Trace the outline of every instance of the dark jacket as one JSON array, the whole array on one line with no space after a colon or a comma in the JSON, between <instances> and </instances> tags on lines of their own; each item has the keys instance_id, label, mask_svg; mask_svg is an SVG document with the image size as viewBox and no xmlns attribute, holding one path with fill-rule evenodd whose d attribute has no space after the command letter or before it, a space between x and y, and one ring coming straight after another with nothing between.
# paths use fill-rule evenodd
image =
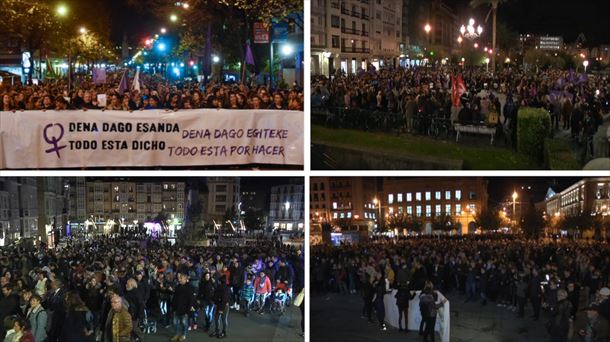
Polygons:
<instances>
[{"instance_id":1,"label":"dark jacket","mask_svg":"<svg viewBox=\"0 0 610 342\"><path fill-rule=\"evenodd\" d=\"M218 310L221 310L229 305L230 297L230 290L228 286L224 283L221 282L214 292L214 302Z\"/></svg>"},{"instance_id":2,"label":"dark jacket","mask_svg":"<svg viewBox=\"0 0 610 342\"><path fill-rule=\"evenodd\" d=\"M194 304L194 300L193 289L188 283L184 285L178 285L175 289L173 298L172 303L172 307L176 315L185 315L189 313L191 308Z\"/></svg>"},{"instance_id":3,"label":"dark jacket","mask_svg":"<svg viewBox=\"0 0 610 342\"><path fill-rule=\"evenodd\" d=\"M212 302L215 290L215 286L213 281L211 278L208 281L204 280L200 283L199 292L199 299L203 302Z\"/></svg>"}]
</instances>

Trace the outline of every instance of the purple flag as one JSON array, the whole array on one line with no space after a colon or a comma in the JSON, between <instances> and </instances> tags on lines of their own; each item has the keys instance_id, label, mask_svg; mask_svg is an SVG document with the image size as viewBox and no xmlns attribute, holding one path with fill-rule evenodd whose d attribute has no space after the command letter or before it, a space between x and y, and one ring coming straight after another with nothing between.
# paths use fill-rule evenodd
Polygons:
<instances>
[{"instance_id":1,"label":"purple flag","mask_svg":"<svg viewBox=\"0 0 610 342\"><path fill-rule=\"evenodd\" d=\"M126 70L123 75L120 82L118 89L118 92L122 95L126 91L129 89L127 77L127 70Z\"/></svg>"},{"instance_id":2,"label":"purple flag","mask_svg":"<svg viewBox=\"0 0 610 342\"><path fill-rule=\"evenodd\" d=\"M247 44L246 49L246 54L245 59L246 65L253 65L254 67L255 63L254 58L249 44Z\"/></svg>"}]
</instances>

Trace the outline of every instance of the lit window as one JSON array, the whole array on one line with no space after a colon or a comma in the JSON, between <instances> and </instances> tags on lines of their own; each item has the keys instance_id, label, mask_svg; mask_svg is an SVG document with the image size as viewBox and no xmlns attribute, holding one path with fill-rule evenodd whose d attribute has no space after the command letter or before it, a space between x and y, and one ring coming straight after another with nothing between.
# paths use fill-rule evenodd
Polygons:
<instances>
[{"instance_id":1,"label":"lit window","mask_svg":"<svg viewBox=\"0 0 610 342\"><path fill-rule=\"evenodd\" d=\"M469 208L472 214L474 215L476 211L476 205L474 204L469 204Z\"/></svg>"},{"instance_id":2,"label":"lit window","mask_svg":"<svg viewBox=\"0 0 610 342\"><path fill-rule=\"evenodd\" d=\"M412 216L413 214L412 206L408 206L407 209L407 215L408 215Z\"/></svg>"},{"instance_id":3,"label":"lit window","mask_svg":"<svg viewBox=\"0 0 610 342\"><path fill-rule=\"evenodd\" d=\"M412 200L412 193L408 193L407 192L406 197L407 202L411 202Z\"/></svg>"},{"instance_id":4,"label":"lit window","mask_svg":"<svg viewBox=\"0 0 610 342\"><path fill-rule=\"evenodd\" d=\"M431 217L432 214L431 205L426 205L426 217Z\"/></svg>"},{"instance_id":5,"label":"lit window","mask_svg":"<svg viewBox=\"0 0 610 342\"><path fill-rule=\"evenodd\" d=\"M440 216L442 214L441 211L441 205L436 205L435 208L435 216Z\"/></svg>"},{"instance_id":6,"label":"lit window","mask_svg":"<svg viewBox=\"0 0 610 342\"><path fill-rule=\"evenodd\" d=\"M343 213L340 213L340 217L341 219L345 218L345 213L341 212Z\"/></svg>"},{"instance_id":7,"label":"lit window","mask_svg":"<svg viewBox=\"0 0 610 342\"><path fill-rule=\"evenodd\" d=\"M445 198L446 200L450 200L451 198L451 191L446 191L445 194Z\"/></svg>"},{"instance_id":8,"label":"lit window","mask_svg":"<svg viewBox=\"0 0 610 342\"><path fill-rule=\"evenodd\" d=\"M332 204L333 208L333 209L337 209L337 202L333 202L333 206Z\"/></svg>"},{"instance_id":9,"label":"lit window","mask_svg":"<svg viewBox=\"0 0 610 342\"><path fill-rule=\"evenodd\" d=\"M367 214L365 211L364 216L365 219L368 218L368 212Z\"/></svg>"},{"instance_id":10,"label":"lit window","mask_svg":"<svg viewBox=\"0 0 610 342\"><path fill-rule=\"evenodd\" d=\"M351 218L352 215L351 212L348 212L347 214L347 218Z\"/></svg>"},{"instance_id":11,"label":"lit window","mask_svg":"<svg viewBox=\"0 0 610 342\"><path fill-rule=\"evenodd\" d=\"M416 205L416 215L417 217L421 217L422 213L422 207L418 205L417 207Z\"/></svg>"},{"instance_id":12,"label":"lit window","mask_svg":"<svg viewBox=\"0 0 610 342\"><path fill-rule=\"evenodd\" d=\"M446 204L445 207L445 211L446 215L451 215L451 206L450 204Z\"/></svg>"},{"instance_id":13,"label":"lit window","mask_svg":"<svg viewBox=\"0 0 610 342\"><path fill-rule=\"evenodd\" d=\"M435 199L437 200L441 200L441 193L440 191L436 191L435 194Z\"/></svg>"},{"instance_id":14,"label":"lit window","mask_svg":"<svg viewBox=\"0 0 610 342\"><path fill-rule=\"evenodd\" d=\"M431 199L431 192L426 192L425 195L425 199L426 201L430 201Z\"/></svg>"},{"instance_id":15,"label":"lit window","mask_svg":"<svg viewBox=\"0 0 610 342\"><path fill-rule=\"evenodd\" d=\"M389 207L389 214L393 214L394 212L393 207Z\"/></svg>"},{"instance_id":16,"label":"lit window","mask_svg":"<svg viewBox=\"0 0 610 342\"><path fill-rule=\"evenodd\" d=\"M393 204L394 195L393 194L389 194L388 197L388 204Z\"/></svg>"},{"instance_id":17,"label":"lit window","mask_svg":"<svg viewBox=\"0 0 610 342\"><path fill-rule=\"evenodd\" d=\"M456 190L455 193L455 199L457 200L461 200L461 190Z\"/></svg>"},{"instance_id":18,"label":"lit window","mask_svg":"<svg viewBox=\"0 0 610 342\"><path fill-rule=\"evenodd\" d=\"M403 213L403 208L404 207L400 206L398 208L398 213L401 214Z\"/></svg>"},{"instance_id":19,"label":"lit window","mask_svg":"<svg viewBox=\"0 0 610 342\"><path fill-rule=\"evenodd\" d=\"M416 195L416 201L421 201L422 199L421 192L417 192Z\"/></svg>"},{"instance_id":20,"label":"lit window","mask_svg":"<svg viewBox=\"0 0 610 342\"><path fill-rule=\"evenodd\" d=\"M333 218L336 219L337 219L338 215L337 212L334 212L333 214Z\"/></svg>"},{"instance_id":21,"label":"lit window","mask_svg":"<svg viewBox=\"0 0 610 342\"><path fill-rule=\"evenodd\" d=\"M401 193L397 194L397 201L398 203L402 203L403 201L403 195L404 194Z\"/></svg>"},{"instance_id":22,"label":"lit window","mask_svg":"<svg viewBox=\"0 0 610 342\"><path fill-rule=\"evenodd\" d=\"M461 204L456 204L455 208L456 214L459 214L457 215L461 214Z\"/></svg>"}]
</instances>

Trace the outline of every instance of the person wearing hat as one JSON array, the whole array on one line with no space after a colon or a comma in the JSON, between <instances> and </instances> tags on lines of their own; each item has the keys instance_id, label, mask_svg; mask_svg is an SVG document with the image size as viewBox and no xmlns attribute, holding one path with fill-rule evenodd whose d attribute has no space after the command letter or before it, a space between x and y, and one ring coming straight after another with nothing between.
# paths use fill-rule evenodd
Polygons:
<instances>
[{"instance_id":1,"label":"person wearing hat","mask_svg":"<svg viewBox=\"0 0 610 342\"><path fill-rule=\"evenodd\" d=\"M600 315L599 311L599 307L595 306L591 306L584 309L587 315L587 326L583 329L579 330L578 334L582 341L591 342L606 342L610 341L610 325L608 321Z\"/></svg>"}]
</instances>

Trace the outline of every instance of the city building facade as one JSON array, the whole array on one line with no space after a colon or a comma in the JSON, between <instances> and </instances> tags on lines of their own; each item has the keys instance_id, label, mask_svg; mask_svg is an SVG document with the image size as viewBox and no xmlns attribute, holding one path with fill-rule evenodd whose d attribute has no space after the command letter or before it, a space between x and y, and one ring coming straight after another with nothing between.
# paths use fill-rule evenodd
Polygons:
<instances>
[{"instance_id":1,"label":"city building facade","mask_svg":"<svg viewBox=\"0 0 610 342\"><path fill-rule=\"evenodd\" d=\"M558 193L551 191L548 192L545 200L545 210L547 215L554 216L571 216L586 212L592 215L601 215L606 216L610 215L610 177L600 177L596 178L585 178Z\"/></svg>"},{"instance_id":2,"label":"city building facade","mask_svg":"<svg viewBox=\"0 0 610 342\"><path fill-rule=\"evenodd\" d=\"M323 74L328 75L335 74L337 70L347 73L354 73L362 69L367 70L371 65L377 68L382 67L386 64L394 65L398 60L402 38L402 16L403 4L402 0L312 0L311 5L311 69L313 74Z\"/></svg>"},{"instance_id":3,"label":"city building facade","mask_svg":"<svg viewBox=\"0 0 610 342\"><path fill-rule=\"evenodd\" d=\"M446 215L451 217L455 225L458 234L464 234L473 233L476 228L475 219L476 215L487 208L488 197L487 188L487 181L482 178L471 177L458 179L436 177L432 178L386 178L383 182L383 194L380 205L382 210L382 217L386 217L403 214L420 219L423 223L426 232L430 233L432 218Z\"/></svg>"},{"instance_id":4,"label":"city building facade","mask_svg":"<svg viewBox=\"0 0 610 342\"><path fill-rule=\"evenodd\" d=\"M240 198L240 181L239 177L207 177L207 187L208 189L206 205L208 206L203 208L204 215L203 220L206 222L214 224L218 227L224 226L226 222L224 222L227 216L236 217L240 216L239 208Z\"/></svg>"},{"instance_id":5,"label":"city building facade","mask_svg":"<svg viewBox=\"0 0 610 342\"><path fill-rule=\"evenodd\" d=\"M295 231L304 232L304 215L305 211L304 202L304 185L301 179L294 179L288 184L273 186L270 191L270 206L268 224L268 229L275 231Z\"/></svg>"}]
</instances>

